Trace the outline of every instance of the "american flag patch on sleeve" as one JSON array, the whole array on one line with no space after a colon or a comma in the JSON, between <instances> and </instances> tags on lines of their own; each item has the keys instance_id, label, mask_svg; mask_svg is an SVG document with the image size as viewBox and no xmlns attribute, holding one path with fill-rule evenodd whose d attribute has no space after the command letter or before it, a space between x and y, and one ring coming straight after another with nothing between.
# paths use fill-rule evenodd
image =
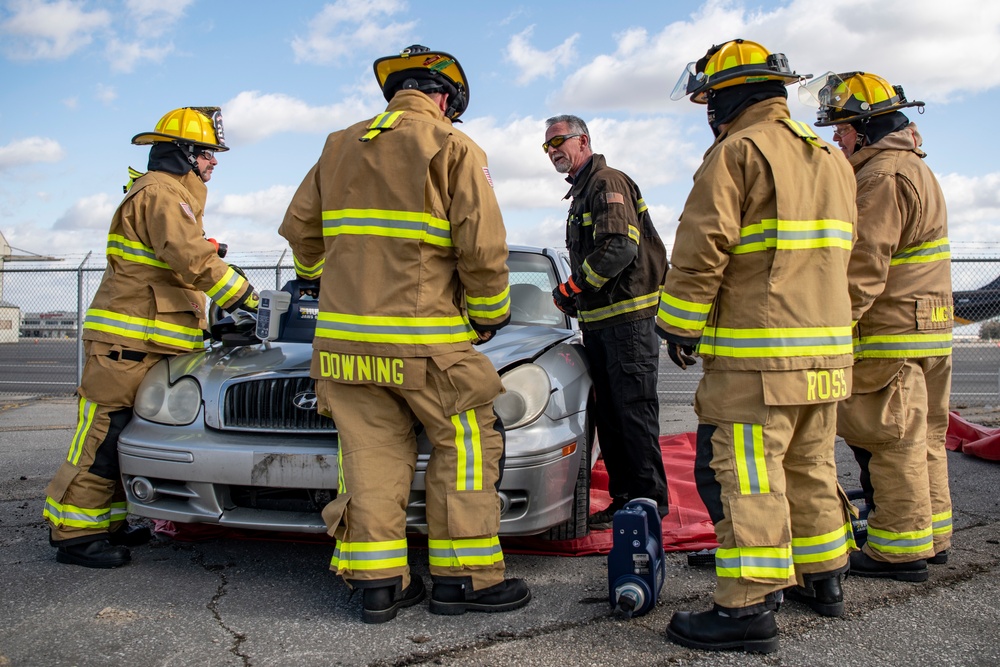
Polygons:
<instances>
[{"instance_id":1,"label":"american flag patch on sleeve","mask_svg":"<svg viewBox=\"0 0 1000 667\"><path fill-rule=\"evenodd\" d=\"M609 204L617 203L618 204L624 204L624 196L620 193L613 192L609 192L605 194L606 203Z\"/></svg>"},{"instance_id":2,"label":"american flag patch on sleeve","mask_svg":"<svg viewBox=\"0 0 1000 667\"><path fill-rule=\"evenodd\" d=\"M488 168L484 166L482 169L491 188L493 188L494 184L490 173Z\"/></svg>"}]
</instances>

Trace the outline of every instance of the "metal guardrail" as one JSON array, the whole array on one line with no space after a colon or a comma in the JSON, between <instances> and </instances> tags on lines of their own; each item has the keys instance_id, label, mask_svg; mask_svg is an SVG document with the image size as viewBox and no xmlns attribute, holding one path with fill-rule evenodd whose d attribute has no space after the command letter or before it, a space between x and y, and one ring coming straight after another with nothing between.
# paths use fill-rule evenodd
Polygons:
<instances>
[{"instance_id":1,"label":"metal guardrail","mask_svg":"<svg viewBox=\"0 0 1000 667\"><path fill-rule=\"evenodd\" d=\"M0 394L71 395L75 390L82 368L82 343L79 337L82 325L76 314L86 310L103 276L103 256L93 257L89 254L76 266L3 266L0 270ZM974 257L960 258L952 257L952 273L958 311L980 321L954 328L953 408L1000 405L1000 258ZM237 262L257 289L279 288L295 275L283 252L277 261ZM660 397L663 404L690 404L699 376L697 372L678 373L666 362L661 364ZM979 289L972 294L974 303L958 304L964 296L995 281L999 281L996 289Z\"/></svg>"}]
</instances>

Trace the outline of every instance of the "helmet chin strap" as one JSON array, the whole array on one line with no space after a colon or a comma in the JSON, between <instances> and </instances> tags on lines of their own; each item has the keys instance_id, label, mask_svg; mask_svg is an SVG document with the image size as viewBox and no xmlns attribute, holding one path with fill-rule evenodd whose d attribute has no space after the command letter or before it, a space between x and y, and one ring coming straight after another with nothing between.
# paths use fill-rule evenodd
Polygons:
<instances>
[{"instance_id":1,"label":"helmet chin strap","mask_svg":"<svg viewBox=\"0 0 1000 667\"><path fill-rule=\"evenodd\" d=\"M187 161L191 166L194 173L200 178L202 177L198 164L197 157L195 150L196 147L192 144L180 144L175 141L184 153Z\"/></svg>"}]
</instances>

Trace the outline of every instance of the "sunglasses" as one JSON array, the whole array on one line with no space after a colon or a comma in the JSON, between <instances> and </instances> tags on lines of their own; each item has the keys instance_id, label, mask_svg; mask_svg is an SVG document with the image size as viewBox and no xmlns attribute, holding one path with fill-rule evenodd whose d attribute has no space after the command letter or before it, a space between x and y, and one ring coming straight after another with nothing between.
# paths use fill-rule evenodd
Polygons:
<instances>
[{"instance_id":1,"label":"sunglasses","mask_svg":"<svg viewBox=\"0 0 1000 667\"><path fill-rule=\"evenodd\" d=\"M574 134L558 135L551 138L549 140L542 144L543 152L547 153L550 147L557 148L561 146L568 139L582 136L580 133Z\"/></svg>"},{"instance_id":2,"label":"sunglasses","mask_svg":"<svg viewBox=\"0 0 1000 667\"><path fill-rule=\"evenodd\" d=\"M197 155L209 161L211 161L214 159L215 151L209 150L203 150Z\"/></svg>"}]
</instances>

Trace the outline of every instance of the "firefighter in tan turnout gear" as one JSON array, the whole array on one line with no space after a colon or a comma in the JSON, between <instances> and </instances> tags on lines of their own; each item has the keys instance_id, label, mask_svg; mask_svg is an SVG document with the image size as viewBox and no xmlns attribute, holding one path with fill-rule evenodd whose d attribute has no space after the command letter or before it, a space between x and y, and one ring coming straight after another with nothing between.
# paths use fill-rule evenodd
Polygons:
<instances>
[{"instance_id":1,"label":"firefighter in tan turnout gear","mask_svg":"<svg viewBox=\"0 0 1000 667\"><path fill-rule=\"evenodd\" d=\"M854 178L842 157L806 125L790 119L785 86L800 80L783 57L751 41L733 40L711 48L703 58L687 67L671 97L707 104L709 124L717 138L704 157L681 216L656 322L678 366L692 364L694 351L703 359L704 375L696 392L695 410L699 420L695 474L699 492L714 522L717 538L715 608L704 612L676 611L666 631L672 641L695 649L769 652L778 649L778 629L773 616L782 591L827 616L843 614L841 580L854 544L847 501L838 485L834 451L837 402L850 393L852 356L850 303L847 274L856 218Z\"/></svg>"},{"instance_id":2,"label":"firefighter in tan turnout gear","mask_svg":"<svg viewBox=\"0 0 1000 667\"><path fill-rule=\"evenodd\" d=\"M406 509L417 458L416 428L422 426L433 446L425 477L432 614L459 614L469 611L507 611L526 605L531 595L523 579L504 579L505 565L498 538L500 505L498 489L504 445L503 428L492 407L503 386L491 362L471 346L490 337L510 320L506 235L483 150L453 126L468 104L469 87L461 66L451 55L416 45L374 62L374 71L388 104L385 112L329 136L319 160L296 191L279 231L290 243L298 276L322 280L312 368L320 410L333 418L338 428L340 474L337 497L323 511L329 534L337 539L331 566L350 587L363 589L363 621L374 624L394 619L399 609L416 604L425 597L424 583L408 568Z\"/></svg>"},{"instance_id":3,"label":"firefighter in tan turnout gear","mask_svg":"<svg viewBox=\"0 0 1000 667\"><path fill-rule=\"evenodd\" d=\"M861 467L861 482L870 508L867 541L860 552L851 554L851 575L924 582L928 577L927 563L945 564L951 537L952 515L945 444L948 423L953 318L950 255L945 202L941 188L924 159L921 134L899 109L924 106L922 101L908 102L901 88L876 75L862 72L829 73L802 88L801 99L820 104L818 126L835 126L835 137L855 172L857 181L858 237L849 266L853 316L856 326L853 396L839 406L838 432L852 448Z\"/></svg>"},{"instance_id":4,"label":"firefighter in tan turnout gear","mask_svg":"<svg viewBox=\"0 0 1000 667\"><path fill-rule=\"evenodd\" d=\"M257 296L251 284L218 256L218 245L205 237L202 222L209 180L217 162L215 152L226 151L221 112L217 107L192 107L173 110L161 118L154 130L134 136L132 144L151 145L147 174L131 170L127 194L113 216L107 242L107 269L85 316L83 332L86 359L78 392L78 423L65 460L46 489L44 515L51 527L50 540L59 562L101 568L118 567L131 559L128 547L144 544L152 537L148 528L126 524L126 504L120 476L117 446L120 433L131 418L137 388L148 370L164 357L203 349L207 325L205 294L225 310L256 309Z\"/></svg>"}]
</instances>

